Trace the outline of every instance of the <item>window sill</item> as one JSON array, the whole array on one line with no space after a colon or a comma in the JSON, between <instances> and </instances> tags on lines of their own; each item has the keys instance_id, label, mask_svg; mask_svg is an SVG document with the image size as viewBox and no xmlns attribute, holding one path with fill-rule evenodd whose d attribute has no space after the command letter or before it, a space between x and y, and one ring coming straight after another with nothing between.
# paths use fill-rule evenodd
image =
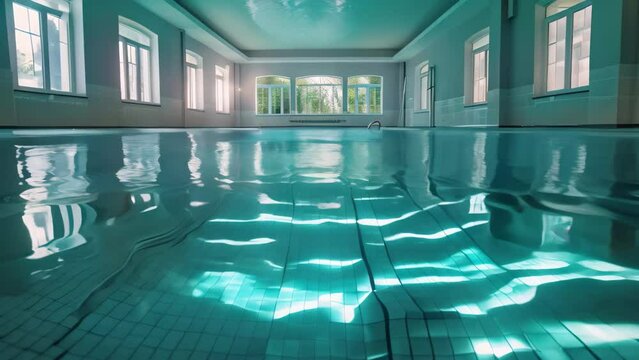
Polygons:
<instances>
[{"instance_id":1,"label":"window sill","mask_svg":"<svg viewBox=\"0 0 639 360\"><path fill-rule=\"evenodd\" d=\"M205 113L205 110L201 109L187 108L188 111L198 112L203 113Z\"/></svg>"},{"instance_id":2,"label":"window sill","mask_svg":"<svg viewBox=\"0 0 639 360\"><path fill-rule=\"evenodd\" d=\"M221 115L229 115L232 113L228 112L222 112L216 111L216 114Z\"/></svg>"},{"instance_id":3,"label":"window sill","mask_svg":"<svg viewBox=\"0 0 639 360\"><path fill-rule=\"evenodd\" d=\"M63 92L51 91L47 90L43 90L32 88L17 87L13 90L16 92L29 93L43 95L48 95L65 97L78 98L87 99L88 97L83 94Z\"/></svg>"},{"instance_id":4,"label":"window sill","mask_svg":"<svg viewBox=\"0 0 639 360\"><path fill-rule=\"evenodd\" d=\"M428 113L431 111L427 109L421 109L419 110L414 110L413 113L416 114L421 114Z\"/></svg>"},{"instance_id":5,"label":"window sill","mask_svg":"<svg viewBox=\"0 0 639 360\"><path fill-rule=\"evenodd\" d=\"M481 102L479 103L474 103L464 104L464 107L467 108L480 107L487 106L488 104L488 102Z\"/></svg>"},{"instance_id":6,"label":"window sill","mask_svg":"<svg viewBox=\"0 0 639 360\"><path fill-rule=\"evenodd\" d=\"M122 103L128 104L141 105L155 107L161 107L161 104L157 103L143 102L131 100L121 100Z\"/></svg>"},{"instance_id":7,"label":"window sill","mask_svg":"<svg viewBox=\"0 0 639 360\"><path fill-rule=\"evenodd\" d=\"M560 90L537 95L535 95L531 98L536 99L548 98L552 97L566 95L584 93L588 93L590 90L589 86L585 87L583 87L571 89Z\"/></svg>"}]
</instances>

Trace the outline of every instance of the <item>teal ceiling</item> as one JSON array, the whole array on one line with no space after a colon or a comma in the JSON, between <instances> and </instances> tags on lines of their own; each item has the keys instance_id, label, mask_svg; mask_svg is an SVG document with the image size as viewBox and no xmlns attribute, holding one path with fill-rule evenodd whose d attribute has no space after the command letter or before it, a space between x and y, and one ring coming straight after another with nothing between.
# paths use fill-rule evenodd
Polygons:
<instances>
[{"instance_id":1,"label":"teal ceiling","mask_svg":"<svg viewBox=\"0 0 639 360\"><path fill-rule=\"evenodd\" d=\"M231 43L243 51L302 50L399 50L453 5L458 0L175 0L182 6Z\"/></svg>"}]
</instances>

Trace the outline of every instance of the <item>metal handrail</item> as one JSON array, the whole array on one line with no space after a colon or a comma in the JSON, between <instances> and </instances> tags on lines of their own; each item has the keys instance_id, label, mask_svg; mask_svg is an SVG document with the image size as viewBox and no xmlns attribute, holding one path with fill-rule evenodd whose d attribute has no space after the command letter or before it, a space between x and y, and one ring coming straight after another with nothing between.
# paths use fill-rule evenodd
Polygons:
<instances>
[{"instance_id":1,"label":"metal handrail","mask_svg":"<svg viewBox=\"0 0 639 360\"><path fill-rule=\"evenodd\" d=\"M368 125L367 129L371 129L371 127L375 126L373 125L377 125L380 130L382 126L382 125L380 121L376 120L374 121L373 121Z\"/></svg>"}]
</instances>

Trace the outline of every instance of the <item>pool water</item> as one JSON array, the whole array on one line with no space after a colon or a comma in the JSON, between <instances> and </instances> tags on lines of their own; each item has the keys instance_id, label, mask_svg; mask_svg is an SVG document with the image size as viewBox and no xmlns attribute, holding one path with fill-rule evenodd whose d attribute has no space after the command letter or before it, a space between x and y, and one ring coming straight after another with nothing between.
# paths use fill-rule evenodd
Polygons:
<instances>
[{"instance_id":1,"label":"pool water","mask_svg":"<svg viewBox=\"0 0 639 360\"><path fill-rule=\"evenodd\" d=\"M537 359L636 359L639 355L639 254L636 244L639 221L639 132L626 130L443 130L283 129L201 130L32 130L0 132L0 230L0 358L76 358L279 359Z\"/></svg>"}]
</instances>

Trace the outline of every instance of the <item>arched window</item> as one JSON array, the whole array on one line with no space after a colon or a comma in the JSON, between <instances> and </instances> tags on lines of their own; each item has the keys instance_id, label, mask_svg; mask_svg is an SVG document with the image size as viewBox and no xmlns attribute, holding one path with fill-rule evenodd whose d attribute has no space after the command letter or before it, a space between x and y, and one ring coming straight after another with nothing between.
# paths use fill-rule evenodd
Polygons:
<instances>
[{"instance_id":1,"label":"arched window","mask_svg":"<svg viewBox=\"0 0 639 360\"><path fill-rule=\"evenodd\" d=\"M488 96L488 87L489 83L488 79L489 49L490 40L489 33L489 29L484 29L469 39L466 43L466 69L465 73L466 81L465 91L467 104L482 104L487 102Z\"/></svg>"},{"instance_id":2,"label":"arched window","mask_svg":"<svg viewBox=\"0 0 639 360\"><path fill-rule=\"evenodd\" d=\"M301 114L335 114L342 113L343 90L342 85L342 78L334 76L308 76L306 77L300 77L296 79L297 112Z\"/></svg>"},{"instance_id":3,"label":"arched window","mask_svg":"<svg viewBox=\"0 0 639 360\"><path fill-rule=\"evenodd\" d=\"M418 110L430 110L430 69L429 64L430 63L426 62L419 65L417 69L417 82L419 98L417 106Z\"/></svg>"},{"instance_id":4,"label":"arched window","mask_svg":"<svg viewBox=\"0 0 639 360\"><path fill-rule=\"evenodd\" d=\"M203 110L203 58L193 51L186 50L185 57L186 68L187 108L195 110Z\"/></svg>"},{"instance_id":5,"label":"arched window","mask_svg":"<svg viewBox=\"0 0 639 360\"><path fill-rule=\"evenodd\" d=\"M147 103L160 103L159 90L159 63L157 51L158 45L157 35L140 25L121 16L119 19L119 44L121 97L123 100Z\"/></svg>"},{"instance_id":6,"label":"arched window","mask_svg":"<svg viewBox=\"0 0 639 360\"><path fill-rule=\"evenodd\" d=\"M291 87L290 78L282 76L271 75L267 76L261 76L256 78L256 114L261 115L267 115L289 114L291 105L290 89Z\"/></svg>"},{"instance_id":7,"label":"arched window","mask_svg":"<svg viewBox=\"0 0 639 360\"><path fill-rule=\"evenodd\" d=\"M380 76L352 76L348 78L348 112L355 114L382 114L382 90L383 78Z\"/></svg>"}]
</instances>

